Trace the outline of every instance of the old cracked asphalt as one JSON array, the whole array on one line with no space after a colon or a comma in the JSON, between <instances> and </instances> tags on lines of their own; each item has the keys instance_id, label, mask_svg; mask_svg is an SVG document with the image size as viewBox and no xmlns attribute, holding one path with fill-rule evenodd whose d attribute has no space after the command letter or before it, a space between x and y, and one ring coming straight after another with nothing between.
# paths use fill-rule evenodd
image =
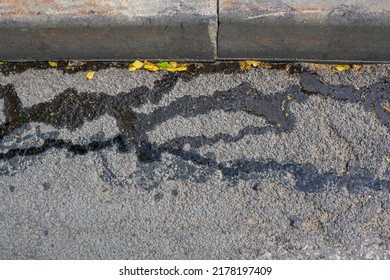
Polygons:
<instances>
[{"instance_id":1,"label":"old cracked asphalt","mask_svg":"<svg viewBox=\"0 0 390 280\"><path fill-rule=\"evenodd\" d=\"M390 66L370 65L359 70L337 71L326 69L289 73L281 69L258 68L247 71L205 71L193 74L169 74L111 68L98 70L92 80L85 80L86 71L68 74L56 69L28 69L20 73L0 73L0 259L390 259L390 110Z\"/></svg>"}]
</instances>

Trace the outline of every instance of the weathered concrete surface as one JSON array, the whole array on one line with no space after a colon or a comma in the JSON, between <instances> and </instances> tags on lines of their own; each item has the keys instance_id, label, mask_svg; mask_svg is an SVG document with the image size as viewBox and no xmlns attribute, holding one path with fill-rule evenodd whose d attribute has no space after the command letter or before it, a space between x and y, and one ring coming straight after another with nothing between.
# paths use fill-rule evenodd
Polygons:
<instances>
[{"instance_id":1,"label":"weathered concrete surface","mask_svg":"<svg viewBox=\"0 0 390 280\"><path fill-rule=\"evenodd\" d=\"M119 0L104 1L42 0L33 1L8 0L0 2L0 59L7 60L65 60L69 59L96 60L131 59L172 59L213 61L216 56L217 4L217 0L177 0L169 1L152 0L148 1L140 0L123 1Z\"/></svg>"},{"instance_id":2,"label":"weathered concrete surface","mask_svg":"<svg viewBox=\"0 0 390 280\"><path fill-rule=\"evenodd\" d=\"M296 1L290 0L278 0L274 1L262 0L258 1L244 0L219 0L219 9L218 57L224 59L255 58L292 61L296 60L349 61L364 61L368 62L381 61L390 61L390 55L388 48L390 41L390 7L388 1L348 0L339 1L303 0Z\"/></svg>"},{"instance_id":3,"label":"weathered concrete surface","mask_svg":"<svg viewBox=\"0 0 390 280\"><path fill-rule=\"evenodd\" d=\"M386 62L390 61L388 49L390 42L390 17L388 1L346 0L341 1L301 0L254 1L248 0L175 0L171 1L155 0L131 0L127 1L117 0L104 1L42 0L32 1L6 0L0 2L0 60L95 60L168 59L210 61L217 59L239 59L250 58L272 60L297 61L295 60Z\"/></svg>"},{"instance_id":4,"label":"weathered concrete surface","mask_svg":"<svg viewBox=\"0 0 390 280\"><path fill-rule=\"evenodd\" d=\"M327 69L292 74L279 70L252 69L246 72L237 71L170 74L110 69L98 71L92 80L85 81L85 72L66 74L54 69L38 70L31 69L19 74L0 75L0 136L0 259L275 259L390 259L390 114L382 105L390 107L390 68L386 66L365 66L359 71L335 72Z\"/></svg>"}]
</instances>

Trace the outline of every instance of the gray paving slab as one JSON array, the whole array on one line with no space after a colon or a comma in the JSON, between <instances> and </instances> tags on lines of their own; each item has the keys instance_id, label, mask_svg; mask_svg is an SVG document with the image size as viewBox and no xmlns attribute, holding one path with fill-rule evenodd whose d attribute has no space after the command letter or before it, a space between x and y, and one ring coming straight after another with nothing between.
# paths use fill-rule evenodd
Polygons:
<instances>
[{"instance_id":1,"label":"gray paving slab","mask_svg":"<svg viewBox=\"0 0 390 280\"><path fill-rule=\"evenodd\" d=\"M210 70L191 73L151 73L143 71L130 72L125 69L108 69L97 71L93 79L86 82L84 71L69 75L55 69L30 69L22 73L0 75L0 93L4 114L10 121L0 125L0 259L390 259L390 114L383 106L389 103L389 67L376 65L342 72L326 69L289 73L280 69L255 69L240 71L237 67L226 72Z\"/></svg>"}]
</instances>

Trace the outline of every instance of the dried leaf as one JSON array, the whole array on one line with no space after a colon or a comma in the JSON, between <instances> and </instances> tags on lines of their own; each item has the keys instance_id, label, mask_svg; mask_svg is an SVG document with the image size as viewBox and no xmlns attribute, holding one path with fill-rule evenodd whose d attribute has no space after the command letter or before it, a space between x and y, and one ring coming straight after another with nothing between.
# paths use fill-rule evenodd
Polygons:
<instances>
[{"instance_id":1,"label":"dried leaf","mask_svg":"<svg viewBox=\"0 0 390 280\"><path fill-rule=\"evenodd\" d=\"M283 99L281 106L281 111L285 111L285 105L286 101L284 100Z\"/></svg>"},{"instance_id":2,"label":"dried leaf","mask_svg":"<svg viewBox=\"0 0 390 280\"><path fill-rule=\"evenodd\" d=\"M74 62L70 61L68 61L66 68L69 70L70 69L74 70L75 67L73 66L75 65Z\"/></svg>"},{"instance_id":3,"label":"dried leaf","mask_svg":"<svg viewBox=\"0 0 390 280\"><path fill-rule=\"evenodd\" d=\"M170 62L169 63L169 67L173 68L177 68L178 64L177 66L177 62L173 61L172 61Z\"/></svg>"},{"instance_id":4,"label":"dried leaf","mask_svg":"<svg viewBox=\"0 0 390 280\"><path fill-rule=\"evenodd\" d=\"M239 64L240 70L249 70L250 69L250 65L249 68L247 64L246 61L240 61Z\"/></svg>"},{"instance_id":5,"label":"dried leaf","mask_svg":"<svg viewBox=\"0 0 390 280\"><path fill-rule=\"evenodd\" d=\"M363 66L362 65L354 64L353 67L353 69L358 71L362 69Z\"/></svg>"},{"instance_id":6,"label":"dried leaf","mask_svg":"<svg viewBox=\"0 0 390 280\"><path fill-rule=\"evenodd\" d=\"M130 71L134 71L142 68L149 71L153 72L161 70L165 70L173 72L182 71L186 71L187 69L187 64L180 64L174 61L169 62L163 61L157 64L152 63L146 60L143 62L137 60L138 61L133 62L128 69Z\"/></svg>"},{"instance_id":7,"label":"dried leaf","mask_svg":"<svg viewBox=\"0 0 390 280\"><path fill-rule=\"evenodd\" d=\"M160 70L160 68L153 64L145 64L143 68L149 71L154 72Z\"/></svg>"},{"instance_id":8,"label":"dried leaf","mask_svg":"<svg viewBox=\"0 0 390 280\"><path fill-rule=\"evenodd\" d=\"M135 69L139 69L143 67L144 65L144 63L140 61L137 60L135 61L131 64L131 66L137 68ZM145 62L146 64L146 61Z\"/></svg>"},{"instance_id":9,"label":"dried leaf","mask_svg":"<svg viewBox=\"0 0 390 280\"><path fill-rule=\"evenodd\" d=\"M142 63L145 65L154 65L154 64L146 60Z\"/></svg>"},{"instance_id":10,"label":"dried leaf","mask_svg":"<svg viewBox=\"0 0 390 280\"><path fill-rule=\"evenodd\" d=\"M89 71L86 76L86 80L91 80L94 76L95 72L93 71Z\"/></svg>"},{"instance_id":11,"label":"dried leaf","mask_svg":"<svg viewBox=\"0 0 390 280\"><path fill-rule=\"evenodd\" d=\"M248 70L252 68L255 68L260 67L268 69L272 68L272 66L268 63L257 61L251 60L248 60L244 61L240 61L239 64L241 70Z\"/></svg>"},{"instance_id":12,"label":"dried leaf","mask_svg":"<svg viewBox=\"0 0 390 280\"><path fill-rule=\"evenodd\" d=\"M49 61L48 63L50 67L57 67L58 66L58 62L53 61Z\"/></svg>"},{"instance_id":13,"label":"dried leaf","mask_svg":"<svg viewBox=\"0 0 390 280\"><path fill-rule=\"evenodd\" d=\"M154 64L145 60L143 64L143 69L153 72L160 70L160 68Z\"/></svg>"},{"instance_id":14,"label":"dried leaf","mask_svg":"<svg viewBox=\"0 0 390 280\"><path fill-rule=\"evenodd\" d=\"M176 71L180 71L178 72L183 71L187 71L187 66L179 66L181 67L177 67L176 70Z\"/></svg>"},{"instance_id":15,"label":"dried leaf","mask_svg":"<svg viewBox=\"0 0 390 280\"><path fill-rule=\"evenodd\" d=\"M389 113L390 113L390 108L382 104L382 108Z\"/></svg>"},{"instance_id":16,"label":"dried leaf","mask_svg":"<svg viewBox=\"0 0 390 280\"><path fill-rule=\"evenodd\" d=\"M178 67L169 67L166 69L165 70L172 72L188 71L187 70L187 66L182 66Z\"/></svg>"},{"instance_id":17,"label":"dried leaf","mask_svg":"<svg viewBox=\"0 0 390 280\"><path fill-rule=\"evenodd\" d=\"M256 61L249 61L251 62L251 66L254 67L260 67L268 69L270 69L273 67L268 63Z\"/></svg>"},{"instance_id":18,"label":"dried leaf","mask_svg":"<svg viewBox=\"0 0 390 280\"><path fill-rule=\"evenodd\" d=\"M349 65L338 65L334 68L337 70L341 72L342 71L350 70L351 68L351 66Z\"/></svg>"}]
</instances>

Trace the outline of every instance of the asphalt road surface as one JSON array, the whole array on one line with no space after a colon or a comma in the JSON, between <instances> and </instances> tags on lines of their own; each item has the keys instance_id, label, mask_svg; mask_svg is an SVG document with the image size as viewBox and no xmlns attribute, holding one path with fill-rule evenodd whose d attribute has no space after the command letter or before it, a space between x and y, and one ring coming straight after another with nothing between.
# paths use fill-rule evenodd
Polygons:
<instances>
[{"instance_id":1,"label":"asphalt road surface","mask_svg":"<svg viewBox=\"0 0 390 280\"><path fill-rule=\"evenodd\" d=\"M390 259L390 67L374 65L340 72L330 69L310 69L310 65L304 65L305 71L261 68L241 71L236 67L207 67L188 73L147 72L113 68L98 70L92 80L86 80L84 71L69 74L57 69L27 69L0 75L0 259Z\"/></svg>"}]
</instances>

